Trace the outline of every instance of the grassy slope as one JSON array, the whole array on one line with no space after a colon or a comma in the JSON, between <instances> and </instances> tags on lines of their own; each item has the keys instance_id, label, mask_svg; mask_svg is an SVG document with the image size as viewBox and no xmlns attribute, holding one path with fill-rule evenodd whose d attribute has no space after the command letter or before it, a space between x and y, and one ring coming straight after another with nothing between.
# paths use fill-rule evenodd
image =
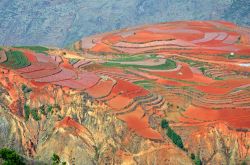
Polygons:
<instances>
[{"instance_id":1,"label":"grassy slope","mask_svg":"<svg viewBox=\"0 0 250 165\"><path fill-rule=\"evenodd\" d=\"M7 51L6 53L7 59L8 60L3 63L1 64L8 68L15 69L17 69L25 67L30 65L30 63L25 55L20 51Z\"/></svg>"},{"instance_id":2,"label":"grassy slope","mask_svg":"<svg viewBox=\"0 0 250 165\"><path fill-rule=\"evenodd\" d=\"M44 53L49 50L48 48L40 46L18 46L14 48L22 48L31 50L37 53Z\"/></svg>"}]
</instances>

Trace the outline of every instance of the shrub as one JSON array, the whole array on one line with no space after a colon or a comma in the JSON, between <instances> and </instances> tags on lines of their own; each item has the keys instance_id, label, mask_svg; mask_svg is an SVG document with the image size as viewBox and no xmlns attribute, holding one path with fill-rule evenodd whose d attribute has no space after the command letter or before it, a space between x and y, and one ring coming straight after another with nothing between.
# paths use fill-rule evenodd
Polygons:
<instances>
[{"instance_id":1,"label":"shrub","mask_svg":"<svg viewBox=\"0 0 250 165\"><path fill-rule=\"evenodd\" d=\"M194 161L195 165L202 165L202 162L199 156L200 155L196 156Z\"/></svg>"},{"instance_id":2,"label":"shrub","mask_svg":"<svg viewBox=\"0 0 250 165\"><path fill-rule=\"evenodd\" d=\"M38 115L37 108L36 110L35 108L31 110L31 112L33 119L37 121L41 119Z\"/></svg>"},{"instance_id":3,"label":"shrub","mask_svg":"<svg viewBox=\"0 0 250 165\"><path fill-rule=\"evenodd\" d=\"M52 112L53 107L51 106L53 105L48 105L47 110L48 113Z\"/></svg>"},{"instance_id":4,"label":"shrub","mask_svg":"<svg viewBox=\"0 0 250 165\"><path fill-rule=\"evenodd\" d=\"M46 115L45 106L46 105L43 105L39 107L41 114Z\"/></svg>"},{"instance_id":5,"label":"shrub","mask_svg":"<svg viewBox=\"0 0 250 165\"><path fill-rule=\"evenodd\" d=\"M54 108L58 109L59 111L61 108L59 104L58 104L54 104Z\"/></svg>"},{"instance_id":6,"label":"shrub","mask_svg":"<svg viewBox=\"0 0 250 165\"><path fill-rule=\"evenodd\" d=\"M80 59L71 58L70 60L69 58L69 63L72 65L78 62L79 60Z\"/></svg>"},{"instance_id":7,"label":"shrub","mask_svg":"<svg viewBox=\"0 0 250 165\"><path fill-rule=\"evenodd\" d=\"M56 154L54 153L51 158L52 162L53 160L53 164L56 163L54 164L59 164L60 162L60 157Z\"/></svg>"},{"instance_id":8,"label":"shrub","mask_svg":"<svg viewBox=\"0 0 250 165\"><path fill-rule=\"evenodd\" d=\"M25 165L25 164L22 157L19 155L13 150L6 148L2 148L0 151L0 159L1 157L4 161L4 163L2 164L7 165Z\"/></svg>"},{"instance_id":9,"label":"shrub","mask_svg":"<svg viewBox=\"0 0 250 165\"><path fill-rule=\"evenodd\" d=\"M228 54L227 57L229 59L235 59L237 57L233 54Z\"/></svg>"},{"instance_id":10,"label":"shrub","mask_svg":"<svg viewBox=\"0 0 250 165\"><path fill-rule=\"evenodd\" d=\"M24 93L28 93L32 91L32 89L28 87L24 84L22 86L22 90Z\"/></svg>"},{"instance_id":11,"label":"shrub","mask_svg":"<svg viewBox=\"0 0 250 165\"><path fill-rule=\"evenodd\" d=\"M55 105L53 106L49 104L47 105L43 105L39 107L39 109L41 113L42 114L46 116L48 113L52 112L53 108L55 108L59 110L62 108L57 104L53 104Z\"/></svg>"},{"instance_id":12,"label":"shrub","mask_svg":"<svg viewBox=\"0 0 250 165\"><path fill-rule=\"evenodd\" d=\"M244 161L240 164L243 165L247 165L247 163L248 162Z\"/></svg>"},{"instance_id":13,"label":"shrub","mask_svg":"<svg viewBox=\"0 0 250 165\"><path fill-rule=\"evenodd\" d=\"M191 153L191 159L194 160L195 160L195 157L194 153Z\"/></svg>"},{"instance_id":14,"label":"shrub","mask_svg":"<svg viewBox=\"0 0 250 165\"><path fill-rule=\"evenodd\" d=\"M57 154L54 153L51 158L52 162L52 165L59 165L61 163L61 165L66 165L66 162L61 162L60 158Z\"/></svg>"}]
</instances>

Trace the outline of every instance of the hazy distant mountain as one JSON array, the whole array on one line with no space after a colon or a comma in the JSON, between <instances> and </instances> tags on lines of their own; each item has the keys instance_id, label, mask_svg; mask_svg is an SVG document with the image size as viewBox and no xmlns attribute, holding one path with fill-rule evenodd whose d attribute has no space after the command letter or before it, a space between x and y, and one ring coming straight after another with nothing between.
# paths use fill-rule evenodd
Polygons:
<instances>
[{"instance_id":1,"label":"hazy distant mountain","mask_svg":"<svg viewBox=\"0 0 250 165\"><path fill-rule=\"evenodd\" d=\"M0 45L45 45L64 46L78 39L92 34L116 29L141 24L179 20L192 20L223 19L243 25L250 25L250 0L173 0L89 0L6 0L0 0Z\"/></svg>"}]
</instances>

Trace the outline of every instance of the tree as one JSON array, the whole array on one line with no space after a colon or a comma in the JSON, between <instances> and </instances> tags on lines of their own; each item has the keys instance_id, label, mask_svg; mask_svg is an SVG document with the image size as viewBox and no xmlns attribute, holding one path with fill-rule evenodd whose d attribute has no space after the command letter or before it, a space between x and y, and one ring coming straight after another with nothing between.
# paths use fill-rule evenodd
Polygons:
<instances>
[{"instance_id":1,"label":"tree","mask_svg":"<svg viewBox=\"0 0 250 165\"><path fill-rule=\"evenodd\" d=\"M202 162L198 154L197 158L196 156L194 161L195 165L202 165Z\"/></svg>"},{"instance_id":2,"label":"tree","mask_svg":"<svg viewBox=\"0 0 250 165\"><path fill-rule=\"evenodd\" d=\"M24 84L22 86L22 90L24 93L28 93L32 91L32 89L28 87Z\"/></svg>"},{"instance_id":3,"label":"tree","mask_svg":"<svg viewBox=\"0 0 250 165\"><path fill-rule=\"evenodd\" d=\"M244 161L240 164L243 165L247 165L247 163L248 162Z\"/></svg>"},{"instance_id":4,"label":"tree","mask_svg":"<svg viewBox=\"0 0 250 165\"><path fill-rule=\"evenodd\" d=\"M52 162L52 165L57 165L61 164L62 165L66 165L66 162L61 162L61 161L60 157L56 154L54 153L51 158Z\"/></svg>"},{"instance_id":5,"label":"tree","mask_svg":"<svg viewBox=\"0 0 250 165\"><path fill-rule=\"evenodd\" d=\"M2 148L0 151L0 159L1 157L4 161L3 165L25 165L25 164L22 157L18 155L15 151L7 148Z\"/></svg>"},{"instance_id":6,"label":"tree","mask_svg":"<svg viewBox=\"0 0 250 165\"><path fill-rule=\"evenodd\" d=\"M191 153L191 159L194 160L195 160L195 154L193 153Z\"/></svg>"},{"instance_id":7,"label":"tree","mask_svg":"<svg viewBox=\"0 0 250 165\"><path fill-rule=\"evenodd\" d=\"M168 120L167 122L164 118L161 122L161 127L164 129L169 127L169 125Z\"/></svg>"},{"instance_id":8,"label":"tree","mask_svg":"<svg viewBox=\"0 0 250 165\"><path fill-rule=\"evenodd\" d=\"M54 153L51 158L51 159L53 163L53 165L59 164L60 162L60 157L56 154Z\"/></svg>"},{"instance_id":9,"label":"tree","mask_svg":"<svg viewBox=\"0 0 250 165\"><path fill-rule=\"evenodd\" d=\"M169 127L168 126L167 133L166 131L167 136L171 139L173 143L177 145L179 148L183 149L184 147L181 137L177 134Z\"/></svg>"},{"instance_id":10,"label":"tree","mask_svg":"<svg viewBox=\"0 0 250 165\"><path fill-rule=\"evenodd\" d=\"M201 67L199 68L203 74L205 74L206 68L205 67Z\"/></svg>"},{"instance_id":11,"label":"tree","mask_svg":"<svg viewBox=\"0 0 250 165\"><path fill-rule=\"evenodd\" d=\"M25 117L26 122L29 118L30 112L30 107L29 106L25 104L24 106L25 116Z\"/></svg>"}]
</instances>

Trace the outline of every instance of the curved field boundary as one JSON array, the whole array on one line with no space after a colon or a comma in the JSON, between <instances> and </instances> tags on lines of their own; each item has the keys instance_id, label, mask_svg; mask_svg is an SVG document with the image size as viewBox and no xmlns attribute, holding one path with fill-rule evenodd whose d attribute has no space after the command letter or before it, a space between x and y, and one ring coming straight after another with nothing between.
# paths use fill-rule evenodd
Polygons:
<instances>
[{"instance_id":1,"label":"curved field boundary","mask_svg":"<svg viewBox=\"0 0 250 165\"><path fill-rule=\"evenodd\" d=\"M138 91L142 91L143 90L147 92L148 94L148 91L144 90L144 89L137 86L137 88L132 89L134 90L129 89L129 86L130 84L127 85L128 88L127 89L124 85L123 87L123 83L120 82L124 82L124 80L118 79L116 79L116 83L112 89L112 90L109 95L103 98L100 98L100 100L105 102L106 100L106 102L111 100L116 97L120 95L123 95L123 97L134 98L130 96L132 95L130 94L137 93L138 95Z\"/></svg>"},{"instance_id":2,"label":"curved field boundary","mask_svg":"<svg viewBox=\"0 0 250 165\"><path fill-rule=\"evenodd\" d=\"M194 44L183 40L177 39L176 40L166 41L153 41L145 43L139 43L141 44L134 43L124 42L122 41L113 45L115 47L132 48L144 48L160 46L171 45L176 45L184 47L193 47L197 45Z\"/></svg>"},{"instance_id":3,"label":"curved field boundary","mask_svg":"<svg viewBox=\"0 0 250 165\"><path fill-rule=\"evenodd\" d=\"M221 41L225 39L228 35L226 32L218 32L218 36L214 39L217 40Z\"/></svg>"},{"instance_id":4,"label":"curved field boundary","mask_svg":"<svg viewBox=\"0 0 250 165\"><path fill-rule=\"evenodd\" d=\"M165 100L162 96L158 95L157 99L145 104L146 105L142 105L143 107L143 109L148 110L155 108L159 108L164 104Z\"/></svg>"},{"instance_id":5,"label":"curved field boundary","mask_svg":"<svg viewBox=\"0 0 250 165\"><path fill-rule=\"evenodd\" d=\"M149 94L149 91L148 91L143 88L140 89L136 91L132 91L125 93L122 94L122 95L127 97L130 98L136 98L145 96Z\"/></svg>"},{"instance_id":6,"label":"curved field boundary","mask_svg":"<svg viewBox=\"0 0 250 165\"><path fill-rule=\"evenodd\" d=\"M133 112L134 111L135 111L138 106L141 106L142 109L146 111L149 109L145 109L146 104L151 102L157 100L158 96L154 94L150 93L146 94L148 95L139 96L135 97L130 103L131 104L129 104L124 108L119 111L115 112L116 115L122 115Z\"/></svg>"},{"instance_id":7,"label":"curved field boundary","mask_svg":"<svg viewBox=\"0 0 250 165\"><path fill-rule=\"evenodd\" d=\"M103 64L104 66L115 67L128 67L143 68L147 68L153 70L165 70L172 69L176 68L176 64L175 61L173 61L169 59L165 59L165 63L164 64L156 65L151 65L153 66L147 65L143 65L127 64L115 63L107 62L104 64Z\"/></svg>"},{"instance_id":8,"label":"curved field boundary","mask_svg":"<svg viewBox=\"0 0 250 165\"><path fill-rule=\"evenodd\" d=\"M218 37L218 33L214 32L208 33L210 32L206 33L205 33L203 38L196 40L191 41L192 43L197 44L206 42L216 39Z\"/></svg>"},{"instance_id":9,"label":"curved field boundary","mask_svg":"<svg viewBox=\"0 0 250 165\"><path fill-rule=\"evenodd\" d=\"M33 63L31 63L31 65L24 68L18 69L16 70L17 72L22 74L23 73L28 73L37 71L42 70L52 70L57 68L57 66L51 63L35 62Z\"/></svg>"},{"instance_id":10,"label":"curved field boundary","mask_svg":"<svg viewBox=\"0 0 250 165\"><path fill-rule=\"evenodd\" d=\"M35 79L36 82L44 82L48 83L53 82L60 81L68 79L72 79L76 78L77 75L76 74L74 71L68 69L62 68L60 72L56 73L57 74L49 75L50 76Z\"/></svg>"},{"instance_id":11,"label":"curved field boundary","mask_svg":"<svg viewBox=\"0 0 250 165\"><path fill-rule=\"evenodd\" d=\"M233 36L235 35L229 35L223 42L223 43L228 44L233 44L239 39L239 35Z\"/></svg>"},{"instance_id":12,"label":"curved field boundary","mask_svg":"<svg viewBox=\"0 0 250 165\"><path fill-rule=\"evenodd\" d=\"M140 90L128 91L124 91L121 89L118 93L114 91L117 90L117 86L114 86L113 90L111 92L108 96L105 97L100 99L102 101L107 102L119 96L125 97L128 98L132 98L128 96L128 95L136 93L137 95L138 91L142 91Z\"/></svg>"},{"instance_id":13,"label":"curved field boundary","mask_svg":"<svg viewBox=\"0 0 250 165\"><path fill-rule=\"evenodd\" d=\"M165 30L157 28L146 28L145 30L155 33L168 33L173 34L177 33L192 34L202 34L202 32L198 30L190 29L187 28L187 29L182 28L178 29L167 29Z\"/></svg>"},{"instance_id":14,"label":"curved field boundary","mask_svg":"<svg viewBox=\"0 0 250 165\"><path fill-rule=\"evenodd\" d=\"M78 68L82 66L84 66L91 63L91 61L79 60L81 61L79 61L74 64L73 65L74 68Z\"/></svg>"},{"instance_id":15,"label":"curved field boundary","mask_svg":"<svg viewBox=\"0 0 250 165\"><path fill-rule=\"evenodd\" d=\"M137 81L144 80L143 78L133 75L124 73L117 72L107 71L95 71L95 73L99 74L97 75L102 75L110 77L117 79L119 79L131 82Z\"/></svg>"},{"instance_id":16,"label":"curved field boundary","mask_svg":"<svg viewBox=\"0 0 250 165\"><path fill-rule=\"evenodd\" d=\"M64 80L60 81L54 82L54 84L62 86L67 87L74 89L85 90L94 86L99 82L100 78L100 77L95 74L91 72L84 72L86 73L82 73L78 75L77 79Z\"/></svg>"},{"instance_id":17,"label":"curved field boundary","mask_svg":"<svg viewBox=\"0 0 250 165\"><path fill-rule=\"evenodd\" d=\"M114 109L119 111L131 105L132 104L134 99L138 97L147 95L149 92L140 87L133 84L131 84L127 82L125 84L125 81L117 80L117 83L113 88L110 94L107 98L103 98L102 101L105 101L107 105ZM122 87L122 86L126 84L126 86Z\"/></svg>"},{"instance_id":18,"label":"curved field boundary","mask_svg":"<svg viewBox=\"0 0 250 165\"><path fill-rule=\"evenodd\" d=\"M36 53L38 54L35 54L38 61L38 62L42 62L46 63L50 62L55 64L58 65L60 64L54 60L54 59L49 56L45 56L47 55L40 53Z\"/></svg>"},{"instance_id":19,"label":"curved field boundary","mask_svg":"<svg viewBox=\"0 0 250 165\"><path fill-rule=\"evenodd\" d=\"M58 73L61 72L62 69L60 68L54 68L56 69L46 70L48 69L35 71L34 72L22 73L21 76L28 79L38 79L44 77L50 76Z\"/></svg>"},{"instance_id":20,"label":"curved field boundary","mask_svg":"<svg viewBox=\"0 0 250 165\"><path fill-rule=\"evenodd\" d=\"M141 66L139 65L144 66L155 66L165 64L166 60L167 59L157 59L159 60L153 59L146 59L142 61L135 61L131 62L133 61L129 62L130 61L126 62L110 61L108 62L111 63L117 63L127 65L136 65Z\"/></svg>"},{"instance_id":21,"label":"curved field boundary","mask_svg":"<svg viewBox=\"0 0 250 165\"><path fill-rule=\"evenodd\" d=\"M73 89L83 90L86 89L86 86L79 81L73 79L71 80L63 80L55 82L53 82L53 84L58 85L65 87L67 87Z\"/></svg>"},{"instance_id":22,"label":"curved field boundary","mask_svg":"<svg viewBox=\"0 0 250 165\"><path fill-rule=\"evenodd\" d=\"M96 85L86 90L87 93L91 96L96 99L102 98L108 95L109 95L112 90L112 89L116 83L116 81L112 80L108 79L110 80L103 80L99 81Z\"/></svg>"},{"instance_id":23,"label":"curved field boundary","mask_svg":"<svg viewBox=\"0 0 250 165\"><path fill-rule=\"evenodd\" d=\"M236 52L240 50L240 48L236 48L238 47L231 45L233 46L216 46L218 47L212 46L204 46L201 48L206 49L211 50L209 49L214 50L219 50L229 52Z\"/></svg>"},{"instance_id":24,"label":"curved field boundary","mask_svg":"<svg viewBox=\"0 0 250 165\"><path fill-rule=\"evenodd\" d=\"M106 102L106 104L114 110L117 111L119 111L129 105L133 100L133 99L119 95L114 98Z\"/></svg>"},{"instance_id":25,"label":"curved field boundary","mask_svg":"<svg viewBox=\"0 0 250 165\"><path fill-rule=\"evenodd\" d=\"M180 71L182 67L182 65L181 64L177 64L177 67L173 69L165 70L154 70L143 68L140 69L145 71L152 72L150 71L158 72L173 72Z\"/></svg>"},{"instance_id":26,"label":"curved field boundary","mask_svg":"<svg viewBox=\"0 0 250 165\"><path fill-rule=\"evenodd\" d=\"M171 72L155 71L151 71L151 73L161 76L168 78L181 79L189 79L193 77L193 73L188 64L182 63L181 65L183 66L179 69L181 70L179 70Z\"/></svg>"},{"instance_id":27,"label":"curved field boundary","mask_svg":"<svg viewBox=\"0 0 250 165\"><path fill-rule=\"evenodd\" d=\"M36 56L34 52L26 50L23 51L24 54L28 59L31 63L36 62L38 62Z\"/></svg>"},{"instance_id":28,"label":"curved field boundary","mask_svg":"<svg viewBox=\"0 0 250 165\"><path fill-rule=\"evenodd\" d=\"M126 122L129 128L133 130L137 134L141 136L146 138L153 139L161 140L163 139L161 135L156 131L151 128L150 127L149 123L148 118L147 116L144 116L144 111L140 108L142 107L137 107L136 110L130 113L124 115L120 115L118 118Z\"/></svg>"},{"instance_id":29,"label":"curved field boundary","mask_svg":"<svg viewBox=\"0 0 250 165\"><path fill-rule=\"evenodd\" d=\"M228 123L231 127L238 128L250 128L250 120L248 120L250 116L250 112L244 109L230 109L216 110L200 108L192 106L191 106L182 114L188 118L200 121L213 121L211 122L218 121L224 121Z\"/></svg>"},{"instance_id":30,"label":"curved field boundary","mask_svg":"<svg viewBox=\"0 0 250 165\"><path fill-rule=\"evenodd\" d=\"M248 92L243 91L242 93L222 95L218 95L202 94L198 92L200 91L191 91L185 90L178 88L172 88L170 89L171 93L180 95L187 96L191 99L192 99L192 104L198 107L209 108L213 107L214 108L231 108L236 107L247 108L250 104L250 98L248 98L248 96L250 93Z\"/></svg>"},{"instance_id":31,"label":"curved field boundary","mask_svg":"<svg viewBox=\"0 0 250 165\"><path fill-rule=\"evenodd\" d=\"M138 81L144 80L145 79L137 78L129 78L121 76L116 76L103 73L99 73L98 75L103 76L107 76L113 78L122 80L127 81L132 83Z\"/></svg>"},{"instance_id":32,"label":"curved field boundary","mask_svg":"<svg viewBox=\"0 0 250 165\"><path fill-rule=\"evenodd\" d=\"M190 49L194 47L183 47L176 45L165 45L163 46L148 47L142 48L133 48L117 47L111 47L114 49L123 53L135 54L148 53L155 53L156 51L165 50L173 49L177 50L182 49Z\"/></svg>"},{"instance_id":33,"label":"curved field boundary","mask_svg":"<svg viewBox=\"0 0 250 165\"><path fill-rule=\"evenodd\" d=\"M61 56L53 55L49 56L58 64L61 64L63 61Z\"/></svg>"}]
</instances>

